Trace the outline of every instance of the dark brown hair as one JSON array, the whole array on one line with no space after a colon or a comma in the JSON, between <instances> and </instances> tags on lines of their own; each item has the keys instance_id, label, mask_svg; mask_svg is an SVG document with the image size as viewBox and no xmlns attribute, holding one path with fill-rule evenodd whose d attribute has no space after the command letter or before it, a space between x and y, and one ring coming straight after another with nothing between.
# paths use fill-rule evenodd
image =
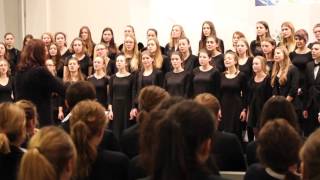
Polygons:
<instances>
[{"instance_id":1,"label":"dark brown hair","mask_svg":"<svg viewBox=\"0 0 320 180\"><path fill-rule=\"evenodd\" d=\"M46 54L45 49L45 45L43 41L38 39L31 39L22 51L20 61L18 65L18 70L22 70L22 71L27 69L45 65L45 60Z\"/></svg>"}]
</instances>

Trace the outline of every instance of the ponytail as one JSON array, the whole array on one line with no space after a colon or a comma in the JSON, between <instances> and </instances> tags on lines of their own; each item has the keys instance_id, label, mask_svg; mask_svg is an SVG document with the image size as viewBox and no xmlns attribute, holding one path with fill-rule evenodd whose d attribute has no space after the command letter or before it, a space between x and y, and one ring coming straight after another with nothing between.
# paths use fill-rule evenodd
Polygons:
<instances>
[{"instance_id":1,"label":"ponytail","mask_svg":"<svg viewBox=\"0 0 320 180\"><path fill-rule=\"evenodd\" d=\"M0 153L6 154L10 153L10 148L9 143L10 143L8 138L6 134L2 133L0 133Z\"/></svg>"},{"instance_id":2,"label":"ponytail","mask_svg":"<svg viewBox=\"0 0 320 180\"><path fill-rule=\"evenodd\" d=\"M85 122L81 121L77 121L72 127L71 134L71 136L75 144L78 155L76 173L76 178L80 178L81 179L88 176L90 172L90 168L92 164L95 160L97 155L97 151L95 147L92 146L89 142L92 136L92 134L89 128Z\"/></svg>"},{"instance_id":3,"label":"ponytail","mask_svg":"<svg viewBox=\"0 0 320 180\"><path fill-rule=\"evenodd\" d=\"M60 179L58 178L54 168L45 156L40 152L38 148L34 148L29 150L28 150L24 155L21 161L20 168L18 176L18 180L55 180Z\"/></svg>"}]
</instances>

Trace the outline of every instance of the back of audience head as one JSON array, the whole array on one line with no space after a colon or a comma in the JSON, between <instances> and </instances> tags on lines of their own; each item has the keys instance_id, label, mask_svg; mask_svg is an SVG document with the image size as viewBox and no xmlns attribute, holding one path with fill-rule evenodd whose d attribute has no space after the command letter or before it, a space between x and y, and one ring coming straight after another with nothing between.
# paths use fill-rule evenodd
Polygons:
<instances>
[{"instance_id":1,"label":"back of audience head","mask_svg":"<svg viewBox=\"0 0 320 180\"><path fill-rule=\"evenodd\" d=\"M267 100L263 107L260 118L260 128L261 128L269 121L277 118L281 118L286 119L291 126L298 132L300 131L298 120L295 110L292 104L288 101L287 101L285 97L281 96L273 96Z\"/></svg>"},{"instance_id":2,"label":"back of audience head","mask_svg":"<svg viewBox=\"0 0 320 180\"><path fill-rule=\"evenodd\" d=\"M214 120L212 114L204 107L190 100L187 100L174 105L170 108L165 115L164 119L157 124L154 145L153 163L151 170L151 180L169 179L173 179L177 180L182 179L189 179L193 169L200 169L207 166L206 165L211 149L212 138L214 133Z\"/></svg>"},{"instance_id":3,"label":"back of audience head","mask_svg":"<svg viewBox=\"0 0 320 180\"><path fill-rule=\"evenodd\" d=\"M18 147L22 144L25 138L26 131L25 124L25 114L23 110L18 106L12 103L2 103L0 106L1 111L0 112L0 153L3 154L7 154L11 152L10 145L12 145Z\"/></svg>"},{"instance_id":4,"label":"back of audience head","mask_svg":"<svg viewBox=\"0 0 320 180\"><path fill-rule=\"evenodd\" d=\"M170 107L177 103L182 101L184 99L181 97L167 97L160 101L158 105L158 106L153 109L149 114L148 116L148 120L144 121L143 122L140 127L139 146L139 163L146 171L151 172L150 167L152 163L152 159L151 161L153 150L153 146L152 146L154 141L155 131L156 124L163 118L163 116Z\"/></svg>"},{"instance_id":5,"label":"back of audience head","mask_svg":"<svg viewBox=\"0 0 320 180\"><path fill-rule=\"evenodd\" d=\"M96 91L92 84L90 82L86 81L79 81L77 82L72 84L67 88L66 93L66 104L68 105L69 109L71 109L79 102L83 100L89 99L94 100L96 97Z\"/></svg>"},{"instance_id":6,"label":"back of audience head","mask_svg":"<svg viewBox=\"0 0 320 180\"><path fill-rule=\"evenodd\" d=\"M49 126L43 128L36 134L32 138L29 144L28 151L24 155L21 161L19 173L19 180L48 180L71 179L73 171L73 167L75 166L76 156L77 156L75 147L69 135L61 129L57 127Z\"/></svg>"},{"instance_id":7,"label":"back of audience head","mask_svg":"<svg viewBox=\"0 0 320 180\"><path fill-rule=\"evenodd\" d=\"M301 168L302 175L302 179L305 180L316 180L320 178L320 170L319 172L320 166L320 155L319 157L320 151L320 129L318 129L310 135L306 141L300 151Z\"/></svg>"},{"instance_id":8,"label":"back of audience head","mask_svg":"<svg viewBox=\"0 0 320 180\"><path fill-rule=\"evenodd\" d=\"M294 175L296 171L296 166L299 160L298 154L300 148L302 144L302 140L300 136L294 128L289 124L287 120L283 119L274 119L266 123L260 131L257 143L258 143L257 150L257 155L260 160L261 164L275 172L281 174L286 175L285 179L298 179Z\"/></svg>"},{"instance_id":9,"label":"back of audience head","mask_svg":"<svg viewBox=\"0 0 320 180\"><path fill-rule=\"evenodd\" d=\"M75 105L71 112L70 124L71 130L71 136L75 144L77 151L78 155L77 164L77 169L75 177L79 179L87 178L90 173L91 169L91 164L95 162L97 155L97 147L100 143L104 134L104 130L107 124L107 119L105 113L105 108L99 103L95 101L91 100L84 100Z\"/></svg>"},{"instance_id":10,"label":"back of audience head","mask_svg":"<svg viewBox=\"0 0 320 180\"><path fill-rule=\"evenodd\" d=\"M26 124L27 136L31 136L35 133L35 129L38 124L38 116L36 107L31 101L25 100L20 100L15 103L15 104L19 106L20 108L24 110L26 119Z\"/></svg>"},{"instance_id":11,"label":"back of audience head","mask_svg":"<svg viewBox=\"0 0 320 180\"><path fill-rule=\"evenodd\" d=\"M140 92L138 97L138 101L140 112L138 117L138 121L143 121L145 115L155 108L162 100L169 97L169 93L167 91L160 87L151 85L151 86L144 87Z\"/></svg>"}]
</instances>

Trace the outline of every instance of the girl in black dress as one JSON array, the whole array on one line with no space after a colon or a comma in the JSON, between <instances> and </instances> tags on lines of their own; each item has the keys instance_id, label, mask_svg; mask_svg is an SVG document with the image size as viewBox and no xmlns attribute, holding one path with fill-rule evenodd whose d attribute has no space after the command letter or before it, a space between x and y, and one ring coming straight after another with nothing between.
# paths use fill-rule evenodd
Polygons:
<instances>
[{"instance_id":1,"label":"girl in black dress","mask_svg":"<svg viewBox=\"0 0 320 180\"><path fill-rule=\"evenodd\" d=\"M210 56L206 49L201 49L199 52L199 64L201 65L193 70L192 79L192 97L194 97L198 95L198 94L205 93L205 92L210 93L216 97L219 97L220 93L220 76L218 71L211 65L210 64Z\"/></svg>"},{"instance_id":2,"label":"girl in black dress","mask_svg":"<svg viewBox=\"0 0 320 180\"><path fill-rule=\"evenodd\" d=\"M166 44L165 49L165 55L169 57L171 53L171 52L179 50L178 49L178 40L181 38L187 37L186 36L182 26L180 25L175 24L174 26L173 24L170 35L170 39L169 43Z\"/></svg>"},{"instance_id":3,"label":"girl in black dress","mask_svg":"<svg viewBox=\"0 0 320 180\"><path fill-rule=\"evenodd\" d=\"M10 76L9 70L10 72L10 66L7 60L3 59L1 59L0 62L0 103L9 101L10 102L14 100L13 93L14 89L14 85L13 80Z\"/></svg>"},{"instance_id":4,"label":"girl in black dress","mask_svg":"<svg viewBox=\"0 0 320 180\"><path fill-rule=\"evenodd\" d=\"M221 52L218 42L219 41L216 37L212 36L208 36L206 40L206 50L210 52L211 61L211 65L215 67L219 72L223 72L225 70L224 61L224 54L222 53Z\"/></svg>"},{"instance_id":5,"label":"girl in black dress","mask_svg":"<svg viewBox=\"0 0 320 180\"><path fill-rule=\"evenodd\" d=\"M57 45L61 55L63 63L64 62L65 62L69 56L73 55L72 54L68 48L67 49L66 34L62 32L57 32L55 35L55 41Z\"/></svg>"},{"instance_id":6,"label":"girl in black dress","mask_svg":"<svg viewBox=\"0 0 320 180\"><path fill-rule=\"evenodd\" d=\"M140 60L139 62L140 57L140 53L138 47L137 42L135 37L131 35L129 35L125 37L124 43L123 52L125 56L129 61L129 72L134 72L138 71L141 65L140 64Z\"/></svg>"},{"instance_id":7,"label":"girl in black dress","mask_svg":"<svg viewBox=\"0 0 320 180\"><path fill-rule=\"evenodd\" d=\"M88 26L82 26L79 31L79 35L78 37L82 39L85 43L84 42L87 52L87 54L92 60L93 56L95 43L93 42L91 32Z\"/></svg>"},{"instance_id":8,"label":"girl in black dress","mask_svg":"<svg viewBox=\"0 0 320 180\"><path fill-rule=\"evenodd\" d=\"M295 30L294 25L290 22L283 22L281 26L281 33L279 46L283 46L286 47L289 53L294 51L296 47L295 36Z\"/></svg>"},{"instance_id":9,"label":"girl in black dress","mask_svg":"<svg viewBox=\"0 0 320 180\"><path fill-rule=\"evenodd\" d=\"M275 49L274 61L275 61L272 71L271 80L271 84L273 88L273 95L277 95L286 97L286 99L290 102L292 102L295 98L297 94L298 90L299 76L299 72L297 68L293 65L292 64L290 60L287 48L283 46L280 46Z\"/></svg>"},{"instance_id":10,"label":"girl in black dress","mask_svg":"<svg viewBox=\"0 0 320 180\"><path fill-rule=\"evenodd\" d=\"M236 52L237 43L240 38L245 38L245 36L242 32L238 31L235 31L232 36L232 48L229 50L233 50L231 51Z\"/></svg>"},{"instance_id":11,"label":"girl in black dress","mask_svg":"<svg viewBox=\"0 0 320 180\"><path fill-rule=\"evenodd\" d=\"M253 59L253 63L252 67L254 75L250 80L248 86L249 90L248 91L248 102L249 106L248 117L248 127L253 129L254 137L257 137L258 130L260 122L260 117L261 111L265 102L272 96L272 89L270 81L270 77L268 74L267 70L266 59L261 56L257 56ZM253 141L253 137L249 137L250 142L252 139Z\"/></svg>"},{"instance_id":12,"label":"girl in black dress","mask_svg":"<svg viewBox=\"0 0 320 180\"><path fill-rule=\"evenodd\" d=\"M295 33L296 49L292 52L289 55L291 61L294 66L298 68L299 74L299 82L297 95L293 103L295 107L299 120L302 129L304 130L304 123L307 117L303 117L302 110L303 112L303 106L304 99L306 99L305 95L306 93L306 77L307 79L306 69L307 63L313 61L311 53L311 51L307 46L308 38L308 34L305 29L300 29Z\"/></svg>"},{"instance_id":13,"label":"girl in black dress","mask_svg":"<svg viewBox=\"0 0 320 180\"><path fill-rule=\"evenodd\" d=\"M81 72L86 76L91 75L92 73L92 63L89 56L87 54L87 50L85 46L85 42L81 39L80 38L76 38L72 41L70 49L72 53L74 53L71 57L77 59L81 69ZM68 59L64 67L64 73L67 68L67 67Z\"/></svg>"},{"instance_id":14,"label":"girl in black dress","mask_svg":"<svg viewBox=\"0 0 320 180\"><path fill-rule=\"evenodd\" d=\"M19 168L20 160L23 155L23 151L20 147L24 141L26 133L25 120L25 113L19 106L12 103L7 102L0 104L0 117L1 121L0 126L0 159L1 179L12 180L17 179L17 172Z\"/></svg>"},{"instance_id":15,"label":"girl in black dress","mask_svg":"<svg viewBox=\"0 0 320 180\"><path fill-rule=\"evenodd\" d=\"M7 55L8 53L7 59L10 65L11 71L11 73L14 77L16 70L16 66L18 65L20 57L20 51L16 48L14 47L15 41L15 37L13 33L9 32L4 35L4 41L6 48Z\"/></svg>"},{"instance_id":16,"label":"girl in black dress","mask_svg":"<svg viewBox=\"0 0 320 180\"><path fill-rule=\"evenodd\" d=\"M173 68L172 72L167 72L165 76L164 83L164 89L166 89L171 96L179 96L184 97L186 98L190 96L191 75L187 70L186 72L182 66L183 61L181 52L175 51L171 53L171 64Z\"/></svg>"},{"instance_id":17,"label":"girl in black dress","mask_svg":"<svg viewBox=\"0 0 320 180\"><path fill-rule=\"evenodd\" d=\"M243 73L239 71L238 59L237 54L229 50L225 55L224 63L227 70L221 75L221 84L220 88L221 98L221 104L222 120L220 125L220 129L229 132L233 133L237 135L240 141L242 141L242 132L240 126L241 122L244 122L246 118L247 98L247 81L246 77Z\"/></svg>"},{"instance_id":18,"label":"girl in black dress","mask_svg":"<svg viewBox=\"0 0 320 180\"><path fill-rule=\"evenodd\" d=\"M50 126L41 129L31 140L29 145L28 150L22 157L19 171L18 176L19 180L25 179L24 180L38 179L36 180L53 179L59 180L68 179L72 179L77 158L76 148L69 135L63 130L61 128Z\"/></svg>"},{"instance_id":19,"label":"girl in black dress","mask_svg":"<svg viewBox=\"0 0 320 180\"><path fill-rule=\"evenodd\" d=\"M115 61L116 56L118 53L117 45L116 44L114 38L113 30L109 27L107 27L103 29L101 37L100 43L104 43L107 48L108 52L108 57L113 60Z\"/></svg>"},{"instance_id":20,"label":"girl in black dress","mask_svg":"<svg viewBox=\"0 0 320 180\"><path fill-rule=\"evenodd\" d=\"M108 57L109 52L108 54L108 49L104 43L100 43L95 46L94 60L97 57L101 57L104 61L104 72L105 72L107 76L111 76L111 75L115 74L116 70L115 64L115 60Z\"/></svg>"},{"instance_id":21,"label":"girl in black dress","mask_svg":"<svg viewBox=\"0 0 320 180\"><path fill-rule=\"evenodd\" d=\"M87 80L93 84L96 90L96 97L98 102L106 108L107 108L108 103L107 99L108 93L108 80L107 76L105 72L105 60L98 56L93 60L94 74L90 76L89 76Z\"/></svg>"},{"instance_id":22,"label":"girl in black dress","mask_svg":"<svg viewBox=\"0 0 320 180\"><path fill-rule=\"evenodd\" d=\"M63 78L63 73L64 63L61 56L60 51L57 44L55 43L51 43L49 46L49 50L48 48L49 53L48 56L49 54L49 59L52 59L55 63L57 74L57 75L59 78Z\"/></svg>"},{"instance_id":23,"label":"girl in black dress","mask_svg":"<svg viewBox=\"0 0 320 180\"><path fill-rule=\"evenodd\" d=\"M109 119L113 121L111 127L115 135L118 139L122 133L123 130L129 127L129 120L134 118L133 117L128 115L132 115L134 111L137 113L136 110L133 111L133 100L135 96L134 86L135 84L135 79L133 75L128 71L129 62L123 54L119 54L116 59L116 65L118 72L110 77L109 86Z\"/></svg>"},{"instance_id":24,"label":"girl in black dress","mask_svg":"<svg viewBox=\"0 0 320 180\"><path fill-rule=\"evenodd\" d=\"M276 47L276 41L274 39L270 38L266 38L262 40L261 45L262 50L264 55L263 55L266 59L267 66L267 70L268 74L271 74L272 69L274 62L274 51Z\"/></svg>"},{"instance_id":25,"label":"girl in black dress","mask_svg":"<svg viewBox=\"0 0 320 180\"><path fill-rule=\"evenodd\" d=\"M183 65L184 70L189 71L187 72L192 72L193 69L199 66L198 60L197 56L193 55L191 51L191 47L190 42L188 38L184 37L185 38L180 38L178 41L178 47L179 51L182 55Z\"/></svg>"},{"instance_id":26,"label":"girl in black dress","mask_svg":"<svg viewBox=\"0 0 320 180\"><path fill-rule=\"evenodd\" d=\"M245 74L247 79L250 79L252 76L252 60L253 60L249 46L249 45L246 39L244 38L240 38L242 39L239 39L237 44L236 53L237 54L239 59L238 58L239 64L239 70Z\"/></svg>"},{"instance_id":27,"label":"girl in black dress","mask_svg":"<svg viewBox=\"0 0 320 180\"><path fill-rule=\"evenodd\" d=\"M210 21L205 21L204 23L203 21L202 27L201 40L199 42L199 50L201 49L205 49L206 47L206 41L207 37L212 36L217 37L217 41L220 51L221 52L223 53L224 51L224 45L223 40L219 39L217 36L216 31L214 24Z\"/></svg>"},{"instance_id":28,"label":"girl in black dress","mask_svg":"<svg viewBox=\"0 0 320 180\"><path fill-rule=\"evenodd\" d=\"M254 57L255 56L259 55L262 56L263 54L263 52L261 46L261 42L266 38L271 38L269 27L268 23L264 21L258 21L256 24L256 39L251 42L250 45L250 49Z\"/></svg>"}]
</instances>

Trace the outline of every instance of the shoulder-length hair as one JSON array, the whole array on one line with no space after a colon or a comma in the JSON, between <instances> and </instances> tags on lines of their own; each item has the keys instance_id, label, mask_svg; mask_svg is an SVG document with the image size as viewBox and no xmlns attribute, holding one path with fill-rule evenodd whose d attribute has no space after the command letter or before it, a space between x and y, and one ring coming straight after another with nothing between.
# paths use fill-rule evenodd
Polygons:
<instances>
[{"instance_id":1,"label":"shoulder-length hair","mask_svg":"<svg viewBox=\"0 0 320 180\"><path fill-rule=\"evenodd\" d=\"M20 61L18 65L18 70L26 70L26 69L35 67L40 66L44 66L45 64L46 54L45 49L45 45L43 41L38 39L31 39L22 51Z\"/></svg>"}]
</instances>

